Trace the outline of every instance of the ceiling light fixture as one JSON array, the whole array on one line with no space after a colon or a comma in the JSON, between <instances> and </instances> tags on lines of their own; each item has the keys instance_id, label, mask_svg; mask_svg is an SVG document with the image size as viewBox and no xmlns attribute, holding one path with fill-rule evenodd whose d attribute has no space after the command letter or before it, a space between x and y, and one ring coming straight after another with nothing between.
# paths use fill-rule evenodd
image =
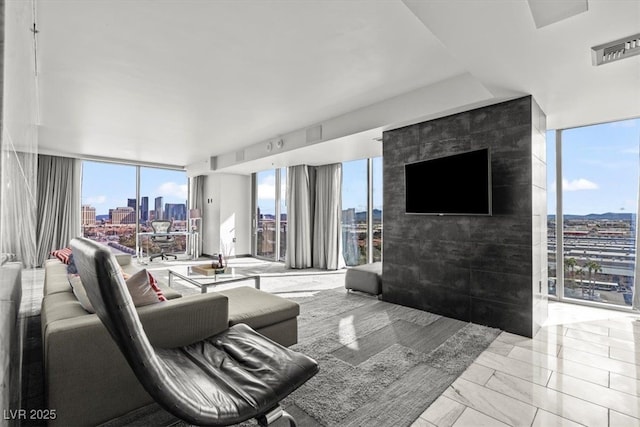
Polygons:
<instances>
[{"instance_id":1,"label":"ceiling light fixture","mask_svg":"<svg viewBox=\"0 0 640 427\"><path fill-rule=\"evenodd\" d=\"M596 66L612 62L640 54L640 34L631 36L597 46L591 48L592 60L592 64Z\"/></svg>"}]
</instances>

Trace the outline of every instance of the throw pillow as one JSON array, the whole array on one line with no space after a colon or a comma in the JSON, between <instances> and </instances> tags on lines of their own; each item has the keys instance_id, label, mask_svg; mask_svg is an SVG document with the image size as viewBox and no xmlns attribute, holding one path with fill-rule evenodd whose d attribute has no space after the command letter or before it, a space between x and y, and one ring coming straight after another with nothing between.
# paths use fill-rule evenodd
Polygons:
<instances>
[{"instance_id":1,"label":"throw pillow","mask_svg":"<svg viewBox=\"0 0 640 427\"><path fill-rule=\"evenodd\" d=\"M69 264L69 259L72 253L71 248L67 247L68 248L64 248L52 251L50 254L58 259L65 264Z\"/></svg>"},{"instance_id":2,"label":"throw pillow","mask_svg":"<svg viewBox=\"0 0 640 427\"><path fill-rule=\"evenodd\" d=\"M157 303L166 300L155 279L146 269L142 269L128 278L126 282L128 288L135 306L137 307Z\"/></svg>"},{"instance_id":3,"label":"throw pillow","mask_svg":"<svg viewBox=\"0 0 640 427\"><path fill-rule=\"evenodd\" d=\"M80 278L79 274L68 274L68 279L71 286L74 294L81 305L87 312L91 313L95 313L95 310L92 305L85 290Z\"/></svg>"}]
</instances>

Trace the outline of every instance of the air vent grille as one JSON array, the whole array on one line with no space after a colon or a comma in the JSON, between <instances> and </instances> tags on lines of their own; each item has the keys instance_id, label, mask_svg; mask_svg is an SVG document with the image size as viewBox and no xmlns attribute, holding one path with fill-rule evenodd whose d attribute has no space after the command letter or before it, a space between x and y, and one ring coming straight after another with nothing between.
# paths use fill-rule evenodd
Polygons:
<instances>
[{"instance_id":1,"label":"air vent grille","mask_svg":"<svg viewBox=\"0 0 640 427\"><path fill-rule=\"evenodd\" d=\"M591 48L592 58L592 64L596 66L612 62L640 54L640 33L632 36L597 46Z\"/></svg>"}]
</instances>

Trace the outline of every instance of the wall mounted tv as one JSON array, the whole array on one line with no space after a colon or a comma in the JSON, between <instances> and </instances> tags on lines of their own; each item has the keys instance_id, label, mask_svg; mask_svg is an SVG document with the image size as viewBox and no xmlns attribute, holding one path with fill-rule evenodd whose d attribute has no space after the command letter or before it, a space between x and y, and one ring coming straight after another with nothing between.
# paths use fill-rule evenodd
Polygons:
<instances>
[{"instance_id":1,"label":"wall mounted tv","mask_svg":"<svg viewBox=\"0 0 640 427\"><path fill-rule=\"evenodd\" d=\"M491 215L491 158L489 149L485 148L453 155L411 163L405 164L406 214L448 215Z\"/></svg>"}]
</instances>

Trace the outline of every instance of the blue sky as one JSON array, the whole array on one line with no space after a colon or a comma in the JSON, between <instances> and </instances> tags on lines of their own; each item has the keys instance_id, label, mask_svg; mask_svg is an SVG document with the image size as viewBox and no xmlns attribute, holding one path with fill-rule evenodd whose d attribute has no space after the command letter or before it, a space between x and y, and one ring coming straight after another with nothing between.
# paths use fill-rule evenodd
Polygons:
<instances>
[{"instance_id":1,"label":"blue sky","mask_svg":"<svg viewBox=\"0 0 640 427\"><path fill-rule=\"evenodd\" d=\"M565 214L581 214L615 212L637 213L639 163L640 127L640 119L623 121L564 130L562 135L563 157L563 209ZM555 152L555 131L549 131L547 140L548 213L555 214L556 205Z\"/></svg>"},{"instance_id":2,"label":"blue sky","mask_svg":"<svg viewBox=\"0 0 640 427\"><path fill-rule=\"evenodd\" d=\"M127 206L127 199L136 197L135 187L136 183L136 168L132 166L107 163L84 161L83 168L82 205L87 204L96 208L96 215L107 215L110 208L122 207ZM153 209L155 197L163 196L163 203L185 203L188 196L188 184L186 172L152 168L141 168L140 187L142 197L149 196L149 207Z\"/></svg>"}]
</instances>

